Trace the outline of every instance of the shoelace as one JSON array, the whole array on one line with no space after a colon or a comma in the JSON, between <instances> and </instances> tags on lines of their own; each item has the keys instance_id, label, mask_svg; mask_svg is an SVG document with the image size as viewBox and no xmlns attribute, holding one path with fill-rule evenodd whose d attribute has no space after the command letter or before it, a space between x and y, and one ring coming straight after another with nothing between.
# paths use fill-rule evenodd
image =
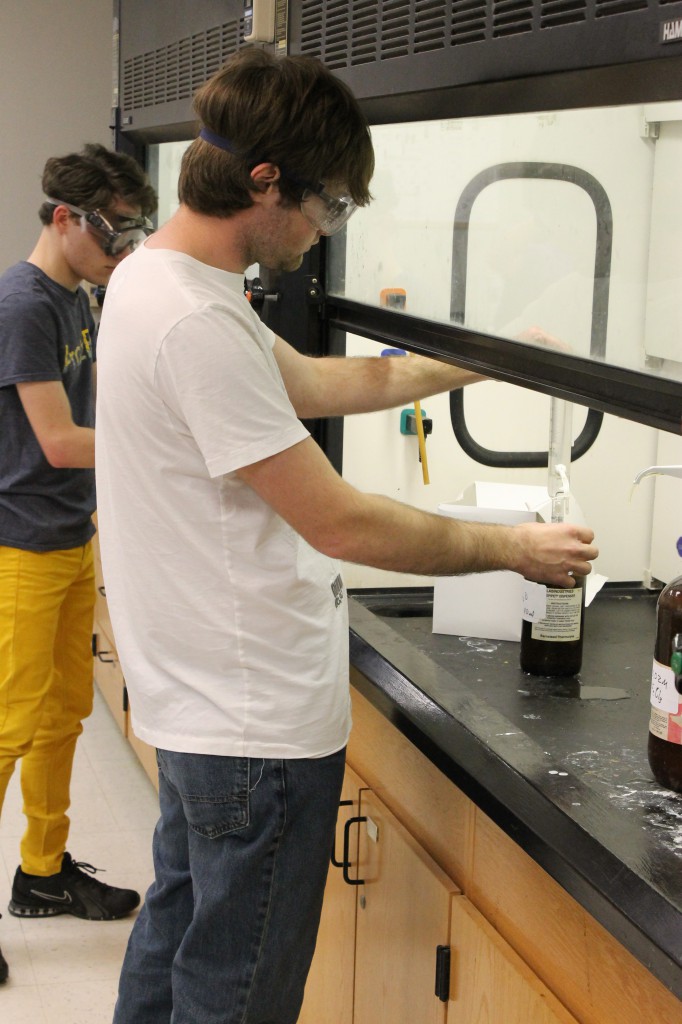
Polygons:
<instances>
[{"instance_id":1,"label":"shoelace","mask_svg":"<svg viewBox=\"0 0 682 1024\"><path fill-rule=\"evenodd\" d=\"M86 862L77 862L72 860L71 865L72 867L80 870L85 871L93 875L99 872L106 872L106 869L100 869Z\"/></svg>"}]
</instances>

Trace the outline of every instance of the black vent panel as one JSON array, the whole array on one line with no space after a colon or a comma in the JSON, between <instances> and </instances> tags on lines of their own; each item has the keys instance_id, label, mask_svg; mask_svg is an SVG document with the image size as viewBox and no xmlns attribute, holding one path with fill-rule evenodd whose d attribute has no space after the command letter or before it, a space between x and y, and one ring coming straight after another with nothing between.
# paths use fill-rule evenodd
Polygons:
<instances>
[{"instance_id":1,"label":"black vent panel","mask_svg":"<svg viewBox=\"0 0 682 1024\"><path fill-rule=\"evenodd\" d=\"M454 46L485 40L488 30L488 5L487 0L458 0L452 4L451 43Z\"/></svg>"},{"instance_id":2,"label":"black vent panel","mask_svg":"<svg viewBox=\"0 0 682 1024\"><path fill-rule=\"evenodd\" d=\"M543 0L540 13L540 25L542 29L585 22L587 18L587 0Z\"/></svg>"},{"instance_id":3,"label":"black vent panel","mask_svg":"<svg viewBox=\"0 0 682 1024\"><path fill-rule=\"evenodd\" d=\"M493 4L492 29L492 34L494 38L504 37L521 33L531 32L533 28L533 0L496 0Z\"/></svg>"},{"instance_id":4,"label":"black vent panel","mask_svg":"<svg viewBox=\"0 0 682 1024\"><path fill-rule=\"evenodd\" d=\"M419 53L432 52L443 48L445 41L445 32L450 13L449 9L451 5L435 0L418 0L415 4L414 52Z\"/></svg>"},{"instance_id":5,"label":"black vent panel","mask_svg":"<svg viewBox=\"0 0 682 1024\"><path fill-rule=\"evenodd\" d=\"M575 26L593 25L606 19L629 16L635 33L644 13L649 19L657 17L656 11L674 5L682 12L682 0L385 0L381 3L370 0L301 0L296 6L289 2L298 22L297 52L317 57L333 69L349 68L481 43L502 46L505 40L557 32L561 34Z\"/></svg>"},{"instance_id":6,"label":"black vent panel","mask_svg":"<svg viewBox=\"0 0 682 1024\"><path fill-rule=\"evenodd\" d=\"M223 65L229 56L235 52L243 42L243 19L235 19L175 41L168 45L126 58L122 64L121 98L123 111L132 111L178 101L190 100L196 90Z\"/></svg>"},{"instance_id":7,"label":"black vent panel","mask_svg":"<svg viewBox=\"0 0 682 1024\"><path fill-rule=\"evenodd\" d=\"M453 6L463 8L466 26L470 19L467 9L473 6L485 8L487 0L464 0L454 5L446 0L386 0L380 3L373 0L303 0L300 6L300 53L318 57L331 69L365 64L445 49L450 32ZM471 29L464 27L463 34L470 34Z\"/></svg>"},{"instance_id":8,"label":"black vent panel","mask_svg":"<svg viewBox=\"0 0 682 1024\"><path fill-rule=\"evenodd\" d=\"M596 0L596 7L595 14L597 18L622 15L626 15L634 12L646 10L648 6L648 0Z\"/></svg>"},{"instance_id":9,"label":"black vent panel","mask_svg":"<svg viewBox=\"0 0 682 1024\"><path fill-rule=\"evenodd\" d=\"M631 87L615 71L640 63L644 92L657 98L679 98L679 88L672 61L658 62L658 58L675 58L682 65L682 39L664 37L661 26L682 17L682 0L276 0L282 23L286 20L288 53L317 57L346 82L376 120L409 116L435 116L434 109L478 109L489 102L505 105L502 92L477 95L462 88L579 70L601 69L614 71L608 102L618 101L624 86ZM162 0L120 0L121 32L119 90L122 130L140 133L168 130L182 134L192 119L192 95L244 42L244 0ZM558 89L581 90L577 80L548 83ZM542 105L545 95L539 90L537 100L530 96L522 102ZM286 46L280 33L274 48L282 53ZM643 61L656 63L648 78Z\"/></svg>"}]
</instances>

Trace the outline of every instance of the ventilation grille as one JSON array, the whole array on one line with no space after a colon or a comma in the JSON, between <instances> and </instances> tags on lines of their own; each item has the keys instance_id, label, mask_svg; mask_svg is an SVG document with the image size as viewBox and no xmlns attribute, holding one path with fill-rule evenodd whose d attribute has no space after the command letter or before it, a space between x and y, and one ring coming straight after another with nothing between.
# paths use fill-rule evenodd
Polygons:
<instances>
[{"instance_id":1,"label":"ventilation grille","mask_svg":"<svg viewBox=\"0 0 682 1024\"><path fill-rule=\"evenodd\" d=\"M648 0L596 0L595 7L595 14L597 18L627 14L639 11L646 10L648 6Z\"/></svg>"},{"instance_id":2,"label":"ventilation grille","mask_svg":"<svg viewBox=\"0 0 682 1024\"><path fill-rule=\"evenodd\" d=\"M457 0L452 7L451 42L453 46L486 40L488 21L487 15L488 0Z\"/></svg>"},{"instance_id":3,"label":"ventilation grille","mask_svg":"<svg viewBox=\"0 0 682 1024\"><path fill-rule=\"evenodd\" d=\"M303 0L301 7L301 53L319 57L332 69L365 64L394 58L442 50L448 45L452 6L465 8L476 6L485 8L485 0L468 0L454 5L446 0L385 0L381 3L370 0L322 0Z\"/></svg>"},{"instance_id":4,"label":"ventilation grille","mask_svg":"<svg viewBox=\"0 0 682 1024\"><path fill-rule=\"evenodd\" d=\"M682 0L591 0L382 0L302 0L288 9L300 20L297 52L320 58L329 68L339 70L437 52L455 55L458 48L485 43L492 57L494 45L503 46L505 40L534 33L559 32L571 26L614 17L635 16L628 28L638 31L640 14L655 6L666 11L673 5L682 11ZM237 18L189 35L170 44L123 59L120 100L124 111L128 112L191 99L195 92L243 43L244 18Z\"/></svg>"},{"instance_id":5,"label":"ventilation grille","mask_svg":"<svg viewBox=\"0 0 682 1024\"><path fill-rule=\"evenodd\" d=\"M366 0L302 0L300 7L300 52L319 58L331 68L337 69L478 43L546 30L554 30L600 18L638 13L648 9L651 0L386 0L382 3ZM659 5L681 3L681 0L658 0Z\"/></svg>"},{"instance_id":6,"label":"ventilation grille","mask_svg":"<svg viewBox=\"0 0 682 1024\"><path fill-rule=\"evenodd\" d=\"M499 38L532 31L533 25L533 0L494 0L492 19L492 37Z\"/></svg>"},{"instance_id":7,"label":"ventilation grille","mask_svg":"<svg viewBox=\"0 0 682 1024\"><path fill-rule=\"evenodd\" d=\"M228 57L237 50L243 41L243 19L237 19L194 34L157 49L139 54L124 60L122 71L122 106L125 111L140 109L191 98L199 87L224 64Z\"/></svg>"},{"instance_id":8,"label":"ventilation grille","mask_svg":"<svg viewBox=\"0 0 682 1024\"><path fill-rule=\"evenodd\" d=\"M550 28L584 22L587 18L587 0L543 0L541 5L540 20L541 28Z\"/></svg>"}]
</instances>

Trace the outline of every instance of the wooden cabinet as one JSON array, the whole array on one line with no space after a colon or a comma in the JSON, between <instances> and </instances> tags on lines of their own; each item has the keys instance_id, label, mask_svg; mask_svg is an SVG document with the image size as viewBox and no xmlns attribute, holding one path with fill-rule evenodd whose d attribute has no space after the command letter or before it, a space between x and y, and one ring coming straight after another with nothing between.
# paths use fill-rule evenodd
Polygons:
<instances>
[{"instance_id":1,"label":"wooden cabinet","mask_svg":"<svg viewBox=\"0 0 682 1024\"><path fill-rule=\"evenodd\" d=\"M298 1024L457 1024L578 1024L575 1018L465 896L359 776L347 768L338 823L334 859L337 863L347 856L346 875L354 885L344 880L342 868L331 866L317 945Z\"/></svg>"},{"instance_id":2,"label":"wooden cabinet","mask_svg":"<svg viewBox=\"0 0 682 1024\"><path fill-rule=\"evenodd\" d=\"M93 632L93 669L95 684L108 706L115 721L128 740L153 784L158 788L158 775L155 750L137 738L130 724L130 712L125 680L118 658L111 621L108 609L97 536L95 535L93 542L96 594L95 610Z\"/></svg>"},{"instance_id":3,"label":"wooden cabinet","mask_svg":"<svg viewBox=\"0 0 682 1024\"><path fill-rule=\"evenodd\" d=\"M335 840L332 863L330 867L315 953L307 981L304 1002L297 1024L353 1024L356 910L357 887L349 884L344 880L342 863L346 839L348 859L347 871L356 877L357 867L358 831L352 825L346 830L346 823L359 816L362 780L348 767L345 774Z\"/></svg>"},{"instance_id":4,"label":"wooden cabinet","mask_svg":"<svg viewBox=\"0 0 682 1024\"><path fill-rule=\"evenodd\" d=\"M445 1024L448 998L447 973L440 998L436 993L437 962L449 945L451 900L458 889L378 798L370 790L362 790L360 800L360 835L358 863L363 883L358 889L355 980L354 1024Z\"/></svg>"},{"instance_id":5,"label":"wooden cabinet","mask_svg":"<svg viewBox=\"0 0 682 1024\"><path fill-rule=\"evenodd\" d=\"M445 1017L431 1017L432 996L427 993L411 1011L410 1023L443 1019L448 1024L644 1024L679 1024L682 1014L681 1002L559 886L545 871L413 746L369 701L353 689L353 728L346 757L367 788L360 793L361 812L379 820L379 840L373 853L367 853L368 840L361 833L359 861L366 878L367 913L385 917L381 927L368 930L369 941L362 939L363 911L358 908L355 974L356 1014L373 1000L373 1012L353 1023L392 1024L401 1019L390 989L408 975L415 949L397 940L405 920L416 934L431 917L433 877L445 878L451 889L448 944L451 964L449 994ZM394 816L400 824L399 831L414 856L408 855L404 867L394 867L390 848L400 846L386 827ZM375 858L378 895L382 878L386 886L377 899L373 895ZM365 961L371 964L370 973L364 974ZM382 835L389 836L382 852Z\"/></svg>"},{"instance_id":6,"label":"wooden cabinet","mask_svg":"<svg viewBox=\"0 0 682 1024\"><path fill-rule=\"evenodd\" d=\"M128 715L125 704L125 684L116 649L114 643L103 631L95 619L95 630L93 647L94 663L94 677L97 687L108 706L112 716L124 735L128 736Z\"/></svg>"},{"instance_id":7,"label":"wooden cabinet","mask_svg":"<svg viewBox=\"0 0 682 1024\"><path fill-rule=\"evenodd\" d=\"M297 1024L380 1024L445 1024L447 992L441 1000L435 994L437 950L448 943L451 898L458 890L391 813L351 769L347 767L338 822L333 865L330 870L316 950L306 988L305 1002ZM343 858L347 858L344 879Z\"/></svg>"},{"instance_id":8,"label":"wooden cabinet","mask_svg":"<svg viewBox=\"0 0 682 1024\"><path fill-rule=\"evenodd\" d=\"M96 593L95 606L95 621L96 625L101 632L105 634L112 643L114 635L106 599L106 592L103 577L101 559L96 534L93 543Z\"/></svg>"},{"instance_id":9,"label":"wooden cabinet","mask_svg":"<svg viewBox=\"0 0 682 1024\"><path fill-rule=\"evenodd\" d=\"M447 1024L563 1024L577 1024L576 1020L543 984L524 962L500 936L492 926L474 907L466 897L461 896L452 900L451 938L452 975Z\"/></svg>"},{"instance_id":10,"label":"wooden cabinet","mask_svg":"<svg viewBox=\"0 0 682 1024\"><path fill-rule=\"evenodd\" d=\"M93 649L95 682L114 719L125 736L128 732L128 717L126 703L125 684L113 636L113 632L107 606L98 544L96 534L93 542L96 594L94 621Z\"/></svg>"}]
</instances>

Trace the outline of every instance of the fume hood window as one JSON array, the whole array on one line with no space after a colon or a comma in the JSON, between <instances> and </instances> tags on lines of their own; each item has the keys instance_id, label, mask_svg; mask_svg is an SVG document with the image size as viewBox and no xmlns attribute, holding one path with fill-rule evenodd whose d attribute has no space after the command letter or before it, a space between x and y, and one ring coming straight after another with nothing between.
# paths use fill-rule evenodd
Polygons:
<instances>
[{"instance_id":1,"label":"fume hood window","mask_svg":"<svg viewBox=\"0 0 682 1024\"><path fill-rule=\"evenodd\" d=\"M640 105L374 126L372 130L377 162L372 186L373 202L350 221L343 239L331 238L328 292L367 304L380 306L385 289L403 289L405 312L438 322L453 323L500 337L533 341L536 328L573 354L632 369L682 380L682 330L678 299L682 286L682 219L675 196L682 167L682 101L649 107Z\"/></svg>"},{"instance_id":2,"label":"fume hood window","mask_svg":"<svg viewBox=\"0 0 682 1024\"><path fill-rule=\"evenodd\" d=\"M148 171L150 179L157 192L159 202L158 206L157 221L159 225L165 223L178 207L177 185L182 157L192 140L176 142L166 142L159 144L153 144L148 147Z\"/></svg>"}]
</instances>

